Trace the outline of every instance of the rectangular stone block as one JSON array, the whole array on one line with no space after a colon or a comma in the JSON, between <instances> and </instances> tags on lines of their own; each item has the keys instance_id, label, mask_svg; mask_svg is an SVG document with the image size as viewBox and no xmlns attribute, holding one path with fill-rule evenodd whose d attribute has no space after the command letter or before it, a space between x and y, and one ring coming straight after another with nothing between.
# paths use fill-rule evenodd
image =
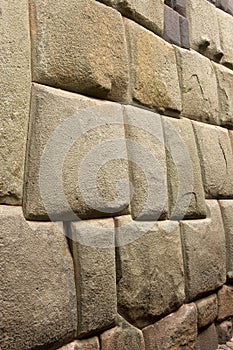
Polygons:
<instances>
[{"instance_id":1,"label":"rectangular stone block","mask_svg":"<svg viewBox=\"0 0 233 350\"><path fill-rule=\"evenodd\" d=\"M175 0L174 3L174 8L180 15L185 17L186 15L186 0Z\"/></svg>"},{"instance_id":2,"label":"rectangular stone block","mask_svg":"<svg viewBox=\"0 0 233 350\"><path fill-rule=\"evenodd\" d=\"M117 272L117 296L119 313L132 324L140 328L147 326L160 316L168 314L178 308L184 301L184 294L183 265L179 226L177 222L145 222L133 221L129 216L115 217L116 227L116 243L118 248L116 252Z\"/></svg>"},{"instance_id":3,"label":"rectangular stone block","mask_svg":"<svg viewBox=\"0 0 233 350\"><path fill-rule=\"evenodd\" d=\"M0 235L1 249L0 264L2 271L0 289L1 326L0 343L1 349L17 350L22 349L27 350L43 348L56 348L61 344L72 341L76 335L77 325L77 306L74 276L73 262L62 226L54 223L34 223L24 220L21 207L0 206L0 219L1 231Z\"/></svg>"},{"instance_id":4,"label":"rectangular stone block","mask_svg":"<svg viewBox=\"0 0 233 350\"><path fill-rule=\"evenodd\" d=\"M26 218L37 220L45 220L49 218L55 220L77 220L77 216L81 218L87 218L111 216L124 212L129 202L129 189L128 166L123 116L121 105L88 98L83 96L40 85L34 83L32 93L29 138L27 157L24 196L24 211Z\"/></svg>"},{"instance_id":5,"label":"rectangular stone block","mask_svg":"<svg viewBox=\"0 0 233 350\"><path fill-rule=\"evenodd\" d=\"M220 209L217 201L212 200L208 200L207 204L209 211L208 219L194 221L194 220L181 221L181 228L183 247L184 262L185 268L186 292L186 299L189 301L193 300L207 292L213 291L224 283L226 279L226 262L225 239L223 224L222 222Z\"/></svg>"},{"instance_id":6,"label":"rectangular stone block","mask_svg":"<svg viewBox=\"0 0 233 350\"><path fill-rule=\"evenodd\" d=\"M128 76L128 67L127 50L123 22L120 13L113 9L97 2L93 0L70 0L64 3L51 0L48 3L43 0L30 0L31 35L32 39L32 65L33 81L43 84L89 95L114 100L118 100L123 101L127 100Z\"/></svg>"},{"instance_id":7,"label":"rectangular stone block","mask_svg":"<svg viewBox=\"0 0 233 350\"><path fill-rule=\"evenodd\" d=\"M181 100L174 48L169 44L155 35L132 21L125 20L128 42L131 58L131 68L132 92L133 100L141 104L155 109L161 113L176 115L181 111Z\"/></svg>"},{"instance_id":8,"label":"rectangular stone block","mask_svg":"<svg viewBox=\"0 0 233 350\"><path fill-rule=\"evenodd\" d=\"M179 17L180 17L178 13L170 7L166 5L164 5L164 32L163 36L164 40L168 41L169 43L181 46L180 27Z\"/></svg>"},{"instance_id":9,"label":"rectangular stone block","mask_svg":"<svg viewBox=\"0 0 233 350\"><path fill-rule=\"evenodd\" d=\"M101 220L90 220L75 222L71 223L70 232L75 271L75 275L77 294L78 316L78 338L86 337L94 333L110 328L116 324L117 310L116 281L115 252L115 245L114 224L113 219L105 219Z\"/></svg>"},{"instance_id":10,"label":"rectangular stone block","mask_svg":"<svg viewBox=\"0 0 233 350\"><path fill-rule=\"evenodd\" d=\"M233 155L230 140L227 129L216 126L193 122L194 131L196 138L202 173L203 182L205 193L208 198L231 198L233 195L233 168L232 159Z\"/></svg>"},{"instance_id":11,"label":"rectangular stone block","mask_svg":"<svg viewBox=\"0 0 233 350\"><path fill-rule=\"evenodd\" d=\"M217 82L214 70L209 59L193 51L188 51L180 48L176 48L177 60L177 65L179 74L183 103L182 116L201 121L213 124L219 124L219 112L218 99Z\"/></svg>"},{"instance_id":12,"label":"rectangular stone block","mask_svg":"<svg viewBox=\"0 0 233 350\"><path fill-rule=\"evenodd\" d=\"M218 292L217 294L218 298L218 320L221 321L225 319L229 318L233 316L233 287L231 286L224 285Z\"/></svg>"},{"instance_id":13,"label":"rectangular stone block","mask_svg":"<svg viewBox=\"0 0 233 350\"><path fill-rule=\"evenodd\" d=\"M201 332L198 336L198 345L200 350L214 350L218 349L218 338L215 325L213 324L206 329Z\"/></svg>"},{"instance_id":14,"label":"rectangular stone block","mask_svg":"<svg viewBox=\"0 0 233 350\"><path fill-rule=\"evenodd\" d=\"M190 49L190 42L189 27L189 23L187 19L181 16L179 18L180 29L181 47L186 49Z\"/></svg>"},{"instance_id":15,"label":"rectangular stone block","mask_svg":"<svg viewBox=\"0 0 233 350\"><path fill-rule=\"evenodd\" d=\"M187 119L176 119L165 117L163 117L163 121L165 140L165 146L167 158L167 166L169 193L169 217L174 220L179 220L185 218L201 218L206 217L206 209L204 192L202 183L201 172L196 144L191 121Z\"/></svg>"},{"instance_id":16,"label":"rectangular stone block","mask_svg":"<svg viewBox=\"0 0 233 350\"><path fill-rule=\"evenodd\" d=\"M222 217L224 225L226 240L226 251L227 257L226 255L227 272L233 272L233 200L220 200L219 203L222 215Z\"/></svg>"},{"instance_id":17,"label":"rectangular stone block","mask_svg":"<svg viewBox=\"0 0 233 350\"><path fill-rule=\"evenodd\" d=\"M212 323L213 323L217 316L218 312L218 307L217 296L218 295L215 294L199 300L196 303L197 310L197 314L198 328L202 328Z\"/></svg>"},{"instance_id":18,"label":"rectangular stone block","mask_svg":"<svg viewBox=\"0 0 233 350\"><path fill-rule=\"evenodd\" d=\"M30 33L28 21L28 2L25 0L20 1L20 7L17 0L8 1L2 0L0 6L0 39L1 55L0 64L1 78L0 101L0 165L0 203L6 204L17 205L21 204L22 200L23 178L25 154L29 114L31 79L30 56L31 58L30 45Z\"/></svg>"},{"instance_id":19,"label":"rectangular stone block","mask_svg":"<svg viewBox=\"0 0 233 350\"><path fill-rule=\"evenodd\" d=\"M233 27L233 16L230 15L218 9L216 9L218 18L219 29L220 33L221 46L223 54L222 58L220 62L222 64L227 67L231 69L233 69L233 37L232 33Z\"/></svg>"}]
</instances>

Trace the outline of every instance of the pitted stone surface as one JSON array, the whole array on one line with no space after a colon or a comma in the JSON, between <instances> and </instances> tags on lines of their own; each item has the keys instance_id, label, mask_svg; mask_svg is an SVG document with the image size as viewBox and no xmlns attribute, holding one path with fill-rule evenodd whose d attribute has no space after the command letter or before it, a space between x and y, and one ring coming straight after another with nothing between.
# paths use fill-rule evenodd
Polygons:
<instances>
[{"instance_id":1,"label":"pitted stone surface","mask_svg":"<svg viewBox=\"0 0 233 350\"><path fill-rule=\"evenodd\" d=\"M218 347L218 339L215 325L213 324L206 329L201 332L198 336L198 345L200 350L216 350Z\"/></svg>"},{"instance_id":2,"label":"pitted stone surface","mask_svg":"<svg viewBox=\"0 0 233 350\"><path fill-rule=\"evenodd\" d=\"M58 349L59 350L100 350L99 341L97 337L93 337L93 338L82 340L77 340Z\"/></svg>"},{"instance_id":3,"label":"pitted stone surface","mask_svg":"<svg viewBox=\"0 0 233 350\"><path fill-rule=\"evenodd\" d=\"M197 310L197 314L198 328L201 328L213 323L217 316L218 312L218 308L217 295L215 294L208 297L198 300L196 303Z\"/></svg>"},{"instance_id":4,"label":"pitted stone surface","mask_svg":"<svg viewBox=\"0 0 233 350\"><path fill-rule=\"evenodd\" d=\"M217 10L218 20L219 26L221 45L221 47L223 52L223 56L221 60L221 63L226 66L232 69L233 69L233 37L232 33L233 29L233 16L230 15L218 9Z\"/></svg>"},{"instance_id":5,"label":"pitted stone surface","mask_svg":"<svg viewBox=\"0 0 233 350\"><path fill-rule=\"evenodd\" d=\"M226 239L226 249L227 257L226 255L227 272L232 272L233 270L233 200L220 200L219 203L221 209L224 226Z\"/></svg>"},{"instance_id":6,"label":"pitted stone surface","mask_svg":"<svg viewBox=\"0 0 233 350\"><path fill-rule=\"evenodd\" d=\"M219 344L224 344L229 341L231 340L233 334L232 333L232 321L228 320L226 321L224 321L217 325L218 340Z\"/></svg>"},{"instance_id":7,"label":"pitted stone surface","mask_svg":"<svg viewBox=\"0 0 233 350\"><path fill-rule=\"evenodd\" d=\"M217 297L218 295L218 320L223 320L233 316L233 287L224 285L218 292Z\"/></svg>"}]
</instances>

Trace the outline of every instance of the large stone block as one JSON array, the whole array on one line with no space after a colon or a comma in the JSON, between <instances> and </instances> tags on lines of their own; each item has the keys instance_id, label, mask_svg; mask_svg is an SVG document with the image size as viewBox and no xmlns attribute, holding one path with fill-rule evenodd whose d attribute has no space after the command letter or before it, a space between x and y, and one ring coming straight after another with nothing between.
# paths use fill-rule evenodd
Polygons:
<instances>
[{"instance_id":1,"label":"large stone block","mask_svg":"<svg viewBox=\"0 0 233 350\"><path fill-rule=\"evenodd\" d=\"M215 325L213 324L206 329L201 332L198 336L198 345L200 350L214 350L218 349L218 338Z\"/></svg>"},{"instance_id":2,"label":"large stone block","mask_svg":"<svg viewBox=\"0 0 233 350\"><path fill-rule=\"evenodd\" d=\"M233 16L230 15L218 9L217 8L217 12L219 27L220 33L221 47L223 52L223 56L221 60L221 63L229 68L233 69L233 38L232 34L233 26Z\"/></svg>"},{"instance_id":3,"label":"large stone block","mask_svg":"<svg viewBox=\"0 0 233 350\"><path fill-rule=\"evenodd\" d=\"M216 294L215 294L208 297L201 299L196 302L197 312L198 328L201 328L213 323L217 316L218 312L218 305L217 298Z\"/></svg>"},{"instance_id":4,"label":"large stone block","mask_svg":"<svg viewBox=\"0 0 233 350\"><path fill-rule=\"evenodd\" d=\"M224 285L218 292L217 297L218 295L218 320L223 320L233 316L233 287Z\"/></svg>"},{"instance_id":5,"label":"large stone block","mask_svg":"<svg viewBox=\"0 0 233 350\"><path fill-rule=\"evenodd\" d=\"M26 350L47 348L56 345L63 344L70 341L75 337L77 326L76 298L73 263L66 239L62 228L50 223L38 223L26 222L23 216L21 208L2 206L0 210L0 216L1 232L0 236L1 246L1 253L0 264L2 271L0 290L1 298L1 325L0 346L2 350L17 350L22 349Z\"/></svg>"},{"instance_id":6,"label":"large stone block","mask_svg":"<svg viewBox=\"0 0 233 350\"><path fill-rule=\"evenodd\" d=\"M100 350L99 342L98 337L94 337L92 338L91 338L83 340L77 340L62 347L57 350Z\"/></svg>"},{"instance_id":7,"label":"large stone block","mask_svg":"<svg viewBox=\"0 0 233 350\"><path fill-rule=\"evenodd\" d=\"M131 323L140 328L147 326L157 318L162 315L170 313L182 304L184 300L184 292L183 265L179 227L175 222L169 228L169 222L152 222L147 231L140 235L136 222L126 216L124 217L116 218L116 241L118 246L116 259L117 263L117 283L118 309L121 315ZM124 244L127 235L135 238L130 244Z\"/></svg>"},{"instance_id":8,"label":"large stone block","mask_svg":"<svg viewBox=\"0 0 233 350\"><path fill-rule=\"evenodd\" d=\"M90 218L102 216L112 216L126 208L129 201L129 187L127 153L126 149L122 110L121 105L91 99L75 94L35 84L33 85L32 96L28 151L27 158L24 197L24 210L26 217L34 220L51 218L53 220L77 220L75 213L82 218Z\"/></svg>"},{"instance_id":9,"label":"large stone block","mask_svg":"<svg viewBox=\"0 0 233 350\"><path fill-rule=\"evenodd\" d=\"M217 201L209 200L207 204L209 211L208 218L203 220L189 220L181 222L181 230L182 236L186 283L186 297L188 301L193 300L205 293L214 290L222 285L226 279L226 265L225 238L220 209Z\"/></svg>"},{"instance_id":10,"label":"large stone block","mask_svg":"<svg viewBox=\"0 0 233 350\"><path fill-rule=\"evenodd\" d=\"M189 305L184 305L176 312L168 316L154 324L143 329L143 333L145 342L146 350L175 350L179 349L192 350L196 350L197 330L196 309L194 304Z\"/></svg>"},{"instance_id":11,"label":"large stone block","mask_svg":"<svg viewBox=\"0 0 233 350\"><path fill-rule=\"evenodd\" d=\"M0 64L1 78L0 101L0 198L0 203L15 205L21 204L22 198L24 163L29 114L30 94L31 79L30 74L31 70L30 65L30 39L28 19L28 1L22 0L20 3L16 0L9 1L3 0L0 5L0 39L1 55Z\"/></svg>"},{"instance_id":12,"label":"large stone block","mask_svg":"<svg viewBox=\"0 0 233 350\"><path fill-rule=\"evenodd\" d=\"M219 202L222 214L223 221L225 230L226 242L226 254L227 254L226 258L227 272L233 272L233 200L220 200Z\"/></svg>"},{"instance_id":13,"label":"large stone block","mask_svg":"<svg viewBox=\"0 0 233 350\"><path fill-rule=\"evenodd\" d=\"M218 113L219 109L218 104L218 99L217 82L213 66L212 66L210 61L205 57L193 51L183 50L185 49L176 48L177 60L183 103L182 115L189 118L213 124L218 124Z\"/></svg>"},{"instance_id":14,"label":"large stone block","mask_svg":"<svg viewBox=\"0 0 233 350\"><path fill-rule=\"evenodd\" d=\"M162 124L160 115L143 109L130 106L124 107L124 115L127 147L129 163L129 170L131 183L133 187L131 203L131 214L135 220L156 220L167 216L167 182L166 159Z\"/></svg>"},{"instance_id":15,"label":"large stone block","mask_svg":"<svg viewBox=\"0 0 233 350\"><path fill-rule=\"evenodd\" d=\"M181 111L181 100L174 48L169 44L157 36L135 23L129 20L125 20L128 40L128 42L131 58L131 70L132 90L133 100L143 105L154 108L163 113L176 114Z\"/></svg>"},{"instance_id":16,"label":"large stone block","mask_svg":"<svg viewBox=\"0 0 233 350\"><path fill-rule=\"evenodd\" d=\"M202 218L206 216L206 209L204 193L202 182L200 165L191 121L187 119L176 119L163 117L164 132L165 138L165 147L167 155L167 167L169 191L169 217L174 219L193 218Z\"/></svg>"},{"instance_id":17,"label":"large stone block","mask_svg":"<svg viewBox=\"0 0 233 350\"><path fill-rule=\"evenodd\" d=\"M233 157L230 139L228 133L227 129L216 126L193 122L194 131L196 138L202 173L203 182L205 193L208 198L232 198L233 194L233 170L232 157Z\"/></svg>"},{"instance_id":18,"label":"large stone block","mask_svg":"<svg viewBox=\"0 0 233 350\"><path fill-rule=\"evenodd\" d=\"M42 0L30 0L31 29L32 43L32 63L33 81L48 85L103 98L123 101L127 100L128 70L127 50L123 22L120 14L115 10L93 0L70 0L64 3L53 0L46 2Z\"/></svg>"}]
</instances>

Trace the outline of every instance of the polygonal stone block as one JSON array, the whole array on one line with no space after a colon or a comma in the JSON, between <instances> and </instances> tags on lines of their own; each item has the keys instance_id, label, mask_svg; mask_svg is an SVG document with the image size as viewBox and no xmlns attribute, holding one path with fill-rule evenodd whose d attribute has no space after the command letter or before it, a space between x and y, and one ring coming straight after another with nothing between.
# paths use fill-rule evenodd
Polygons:
<instances>
[{"instance_id":1,"label":"polygonal stone block","mask_svg":"<svg viewBox=\"0 0 233 350\"><path fill-rule=\"evenodd\" d=\"M165 15L164 24L164 33L163 38L170 43L180 46L181 46L180 29L180 24L179 19L180 17L178 13L170 7L166 5L164 5L164 17Z\"/></svg>"},{"instance_id":2,"label":"polygonal stone block","mask_svg":"<svg viewBox=\"0 0 233 350\"><path fill-rule=\"evenodd\" d=\"M216 294L215 294L208 297L201 299L196 302L197 311L198 327L199 328L201 328L213 323L217 316L218 312L218 307L217 298Z\"/></svg>"},{"instance_id":3,"label":"polygonal stone block","mask_svg":"<svg viewBox=\"0 0 233 350\"><path fill-rule=\"evenodd\" d=\"M226 240L226 251L227 257L226 255L227 272L232 272L233 270L233 200L220 200L219 203L222 215L222 217L224 225Z\"/></svg>"},{"instance_id":4,"label":"polygonal stone block","mask_svg":"<svg viewBox=\"0 0 233 350\"><path fill-rule=\"evenodd\" d=\"M218 292L217 294L218 298L218 320L223 320L233 316L233 287L231 286L224 285Z\"/></svg>"},{"instance_id":5,"label":"polygonal stone block","mask_svg":"<svg viewBox=\"0 0 233 350\"><path fill-rule=\"evenodd\" d=\"M228 320L226 321L224 321L217 325L218 340L219 344L224 344L229 341L231 340L233 334L232 333L232 321Z\"/></svg>"},{"instance_id":6,"label":"polygonal stone block","mask_svg":"<svg viewBox=\"0 0 233 350\"><path fill-rule=\"evenodd\" d=\"M200 350L214 350L218 349L218 338L215 325L213 324L206 329L201 332L198 336L198 345Z\"/></svg>"},{"instance_id":7,"label":"polygonal stone block","mask_svg":"<svg viewBox=\"0 0 233 350\"><path fill-rule=\"evenodd\" d=\"M223 55L221 60L220 63L231 69L233 69L233 37L232 33L233 29L233 16L230 15L218 9L216 9L218 18L219 30L220 32L221 48L223 52Z\"/></svg>"}]
</instances>

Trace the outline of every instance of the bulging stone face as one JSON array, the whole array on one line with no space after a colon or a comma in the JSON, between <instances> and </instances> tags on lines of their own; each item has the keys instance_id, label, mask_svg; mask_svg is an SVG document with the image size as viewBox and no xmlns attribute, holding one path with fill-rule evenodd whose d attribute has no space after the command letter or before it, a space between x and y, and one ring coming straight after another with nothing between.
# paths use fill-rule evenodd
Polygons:
<instances>
[{"instance_id":1,"label":"bulging stone face","mask_svg":"<svg viewBox=\"0 0 233 350\"><path fill-rule=\"evenodd\" d=\"M227 272L232 272L233 270L233 214L232 216L233 210L233 200L220 200L219 202L221 210L224 225L226 240L226 251L227 255L226 259L227 267Z\"/></svg>"},{"instance_id":2,"label":"bulging stone face","mask_svg":"<svg viewBox=\"0 0 233 350\"><path fill-rule=\"evenodd\" d=\"M217 10L218 21L220 33L221 47L223 52L223 56L221 60L221 63L229 68L233 69L233 38L232 34L233 26L233 16L226 13L218 9Z\"/></svg>"},{"instance_id":3,"label":"bulging stone face","mask_svg":"<svg viewBox=\"0 0 233 350\"><path fill-rule=\"evenodd\" d=\"M31 31L32 39L32 57L33 81L48 85L86 94L116 100L121 100L125 101L127 97L128 73L127 51L122 18L117 11L95 1L91 0L71 1L58 3L56 0L52 0L47 3L42 0L30 0Z\"/></svg>"},{"instance_id":4,"label":"bulging stone face","mask_svg":"<svg viewBox=\"0 0 233 350\"><path fill-rule=\"evenodd\" d=\"M218 310L217 296L215 294L197 301L196 303L198 320L198 328L201 328L206 326L210 324L214 321L217 316Z\"/></svg>"}]
</instances>

